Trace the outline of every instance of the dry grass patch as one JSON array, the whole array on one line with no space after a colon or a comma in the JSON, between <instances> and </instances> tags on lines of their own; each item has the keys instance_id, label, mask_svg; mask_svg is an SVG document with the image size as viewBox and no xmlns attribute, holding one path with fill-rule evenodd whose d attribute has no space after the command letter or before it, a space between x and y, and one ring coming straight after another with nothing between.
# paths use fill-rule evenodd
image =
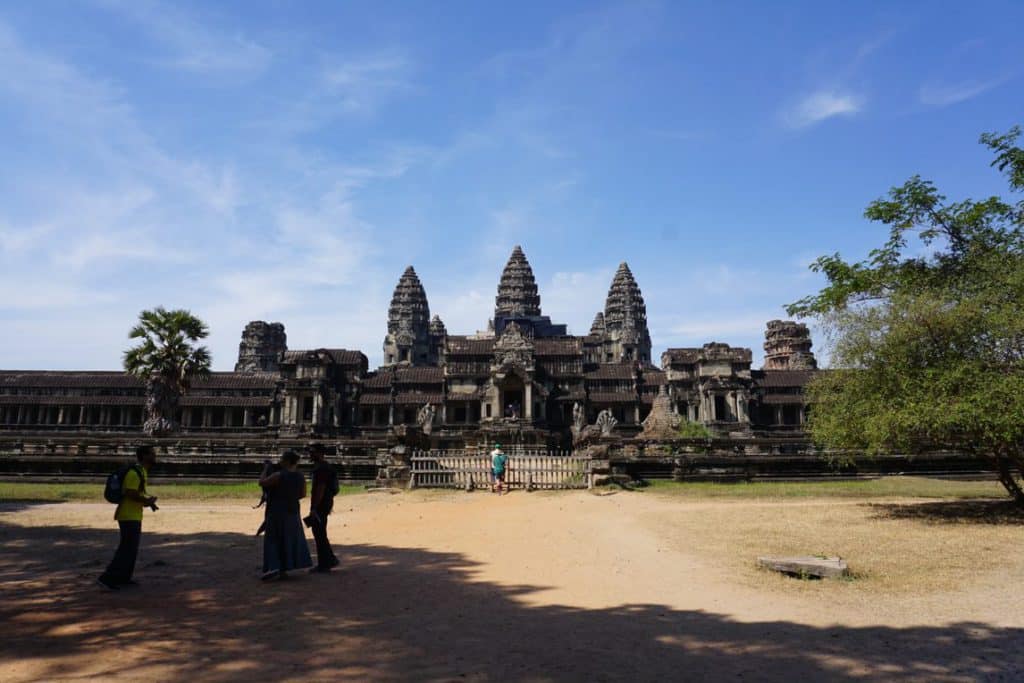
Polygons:
<instances>
[{"instance_id":1,"label":"dry grass patch","mask_svg":"<svg viewBox=\"0 0 1024 683\"><path fill-rule=\"evenodd\" d=\"M1009 514L994 521L990 516L953 515L956 524L941 516L941 505L951 505L963 513L966 502L896 502L889 504L827 500L798 501L725 502L685 505L685 511L667 521L663 516L652 520L678 549L697 553L748 586L858 601L866 597L909 596L963 588L996 575L1015 584L1024 577L1024 528L1021 518ZM853 574L852 580L828 581L797 581L755 567L758 555L838 555L847 561ZM990 509L993 503L980 500L971 504ZM929 506L919 515L914 513L919 505Z\"/></svg>"}]
</instances>

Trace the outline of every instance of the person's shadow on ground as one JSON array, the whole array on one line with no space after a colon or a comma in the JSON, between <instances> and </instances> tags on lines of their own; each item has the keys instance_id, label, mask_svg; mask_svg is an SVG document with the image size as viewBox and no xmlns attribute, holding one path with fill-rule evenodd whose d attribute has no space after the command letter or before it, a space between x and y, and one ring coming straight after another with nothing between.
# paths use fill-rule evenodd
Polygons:
<instances>
[{"instance_id":1,"label":"person's shadow on ground","mask_svg":"<svg viewBox=\"0 0 1024 683\"><path fill-rule=\"evenodd\" d=\"M602 609L526 605L521 599L545 586L495 584L475 579L478 565L459 554L371 545L340 547L344 571L324 576L307 576L269 585L257 581L257 540L235 532L145 536L138 573L142 587L104 594L92 583L116 542L116 531L60 526L26 528L0 522L0 669L16 661L39 665L30 669L39 680L67 679L79 675L171 680L236 681L295 679L560 681L565 680L706 680L730 678L797 681L1020 680L1024 675L1024 630L971 623L931 627L814 627L782 621L743 623L704 611L681 611L660 605L638 604ZM123 642L141 649L138 663L127 666L119 651ZM687 580L666 565L665 582Z\"/></svg>"}]
</instances>

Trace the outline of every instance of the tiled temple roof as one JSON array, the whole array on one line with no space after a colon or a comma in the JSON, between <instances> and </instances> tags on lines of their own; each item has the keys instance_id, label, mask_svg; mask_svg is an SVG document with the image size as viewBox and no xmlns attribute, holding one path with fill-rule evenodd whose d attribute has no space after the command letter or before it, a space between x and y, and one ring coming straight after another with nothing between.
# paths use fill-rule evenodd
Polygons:
<instances>
[{"instance_id":1,"label":"tiled temple roof","mask_svg":"<svg viewBox=\"0 0 1024 683\"><path fill-rule=\"evenodd\" d=\"M97 405L144 406L146 398L142 395L127 396L93 395L50 395L46 396L18 395L0 395L0 404L7 405L21 404L28 405L63 405L68 406L85 405L90 406ZM187 394L180 399L181 407L265 407L271 405L272 397L268 395L255 397L243 396L216 396Z\"/></svg>"},{"instance_id":2,"label":"tiled temple roof","mask_svg":"<svg viewBox=\"0 0 1024 683\"><path fill-rule=\"evenodd\" d=\"M327 355L334 364L345 366L350 366L365 367L368 362L366 357L362 352L343 349L333 349L322 348L318 349L296 350L285 351L283 355L283 363L294 363L302 361L308 356L323 353Z\"/></svg>"},{"instance_id":3,"label":"tiled temple roof","mask_svg":"<svg viewBox=\"0 0 1024 683\"><path fill-rule=\"evenodd\" d=\"M360 405L387 405L391 403L391 397L390 393L381 393L376 392L372 393L364 393L360 396L359 401Z\"/></svg>"},{"instance_id":4,"label":"tiled temple roof","mask_svg":"<svg viewBox=\"0 0 1024 683\"><path fill-rule=\"evenodd\" d=\"M55 396L51 395L0 395L0 405L66 405L70 406L79 405L116 405L143 406L145 402L145 397L141 395L131 396L88 395Z\"/></svg>"},{"instance_id":5,"label":"tiled temple roof","mask_svg":"<svg viewBox=\"0 0 1024 683\"><path fill-rule=\"evenodd\" d=\"M667 384L667 374L663 371L652 368L647 368L642 371L642 380L645 384L658 386Z\"/></svg>"},{"instance_id":6,"label":"tiled temple roof","mask_svg":"<svg viewBox=\"0 0 1024 683\"><path fill-rule=\"evenodd\" d=\"M0 371L0 386L17 387L60 388L133 388L144 389L144 383L138 379L123 372L99 371Z\"/></svg>"},{"instance_id":7,"label":"tiled temple roof","mask_svg":"<svg viewBox=\"0 0 1024 683\"><path fill-rule=\"evenodd\" d=\"M637 396L634 392L619 391L617 392L590 392L589 396L592 403L635 403L637 400Z\"/></svg>"},{"instance_id":8,"label":"tiled temple roof","mask_svg":"<svg viewBox=\"0 0 1024 683\"><path fill-rule=\"evenodd\" d=\"M779 387L802 387L807 384L810 380L819 371L809 370L765 370L756 373L752 373L752 377L756 386L768 389Z\"/></svg>"},{"instance_id":9,"label":"tiled temple roof","mask_svg":"<svg viewBox=\"0 0 1024 683\"><path fill-rule=\"evenodd\" d=\"M563 338L539 338L534 341L535 356L576 356L582 354L582 338L576 337L565 337Z\"/></svg>"},{"instance_id":10,"label":"tiled temple roof","mask_svg":"<svg viewBox=\"0 0 1024 683\"><path fill-rule=\"evenodd\" d=\"M440 404L444 402L444 398L443 394L439 393L411 392L399 392L395 399L397 404L410 405L410 404L422 406L427 403Z\"/></svg>"},{"instance_id":11,"label":"tiled temple roof","mask_svg":"<svg viewBox=\"0 0 1024 683\"><path fill-rule=\"evenodd\" d=\"M190 395L186 394L180 401L180 405L184 407L200 406L223 407L267 407L273 402L271 396L251 397L217 396L212 396Z\"/></svg>"},{"instance_id":12,"label":"tiled temple roof","mask_svg":"<svg viewBox=\"0 0 1024 683\"><path fill-rule=\"evenodd\" d=\"M448 355L492 355L495 343L495 339L491 338L483 339L474 339L463 336L448 336L447 341Z\"/></svg>"},{"instance_id":13,"label":"tiled temple roof","mask_svg":"<svg viewBox=\"0 0 1024 683\"><path fill-rule=\"evenodd\" d=\"M444 373L443 368L437 367L399 367L395 372L395 382L401 384L441 384L444 380Z\"/></svg>"},{"instance_id":14,"label":"tiled temple roof","mask_svg":"<svg viewBox=\"0 0 1024 683\"><path fill-rule=\"evenodd\" d=\"M760 403L764 405L775 405L782 404L803 405L806 401L806 397L802 394L769 394L764 396L760 399Z\"/></svg>"},{"instance_id":15,"label":"tiled temple roof","mask_svg":"<svg viewBox=\"0 0 1024 683\"><path fill-rule=\"evenodd\" d=\"M393 381L393 376L391 372L386 371L381 371L362 380L362 386L364 389L372 389L386 387L390 387Z\"/></svg>"},{"instance_id":16,"label":"tiled temple roof","mask_svg":"<svg viewBox=\"0 0 1024 683\"><path fill-rule=\"evenodd\" d=\"M144 390L145 384L142 380L122 372L104 371L0 371L0 386L6 387L43 388L62 388L133 389ZM192 382L193 389L272 389L276 387L278 380L276 375L259 373L213 372L207 379L197 378Z\"/></svg>"},{"instance_id":17,"label":"tiled temple roof","mask_svg":"<svg viewBox=\"0 0 1024 683\"><path fill-rule=\"evenodd\" d=\"M616 363L603 365L592 371L586 373L586 380L611 379L617 379L628 380L635 379L636 375L636 366L632 363Z\"/></svg>"}]
</instances>

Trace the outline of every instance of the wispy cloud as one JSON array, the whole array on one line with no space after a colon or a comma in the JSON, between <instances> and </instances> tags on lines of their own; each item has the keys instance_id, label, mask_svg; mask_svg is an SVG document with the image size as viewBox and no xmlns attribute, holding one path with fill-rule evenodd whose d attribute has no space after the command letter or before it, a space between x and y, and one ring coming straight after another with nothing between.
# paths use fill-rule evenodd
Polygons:
<instances>
[{"instance_id":1,"label":"wispy cloud","mask_svg":"<svg viewBox=\"0 0 1024 683\"><path fill-rule=\"evenodd\" d=\"M200 73L230 73L235 76L242 72L259 72L269 64L273 54L269 49L236 31L221 31L182 9L178 5L150 0L93 0L97 5L116 12L141 28L167 49L168 55L156 62L168 67Z\"/></svg>"},{"instance_id":2,"label":"wispy cloud","mask_svg":"<svg viewBox=\"0 0 1024 683\"><path fill-rule=\"evenodd\" d=\"M412 64L406 56L397 52L368 55L342 60L328 66L323 73L323 80L328 98L345 113L371 113L385 101L396 94L413 90L411 72Z\"/></svg>"},{"instance_id":3,"label":"wispy cloud","mask_svg":"<svg viewBox=\"0 0 1024 683\"><path fill-rule=\"evenodd\" d=\"M861 96L851 92L835 90L822 90L807 95L794 105L783 113L783 120L790 128L804 128L838 116L851 116L860 112L864 105L865 99Z\"/></svg>"},{"instance_id":4,"label":"wispy cloud","mask_svg":"<svg viewBox=\"0 0 1024 683\"><path fill-rule=\"evenodd\" d=\"M966 101L979 96L1007 82L1011 78L1004 76L988 80L969 80L956 83L931 83L921 86L918 93L920 102L927 106L943 107Z\"/></svg>"}]
</instances>

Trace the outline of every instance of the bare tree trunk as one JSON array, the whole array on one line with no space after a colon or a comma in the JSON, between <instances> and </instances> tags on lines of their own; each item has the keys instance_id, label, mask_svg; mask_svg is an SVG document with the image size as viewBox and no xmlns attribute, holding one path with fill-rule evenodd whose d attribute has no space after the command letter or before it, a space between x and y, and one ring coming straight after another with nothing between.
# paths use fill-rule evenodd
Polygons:
<instances>
[{"instance_id":1,"label":"bare tree trunk","mask_svg":"<svg viewBox=\"0 0 1024 683\"><path fill-rule=\"evenodd\" d=\"M1024 477L1024 456L1017 454L1001 454L996 457L999 481L1019 505L1024 506L1024 487L1022 487L1022 477Z\"/></svg>"}]
</instances>

